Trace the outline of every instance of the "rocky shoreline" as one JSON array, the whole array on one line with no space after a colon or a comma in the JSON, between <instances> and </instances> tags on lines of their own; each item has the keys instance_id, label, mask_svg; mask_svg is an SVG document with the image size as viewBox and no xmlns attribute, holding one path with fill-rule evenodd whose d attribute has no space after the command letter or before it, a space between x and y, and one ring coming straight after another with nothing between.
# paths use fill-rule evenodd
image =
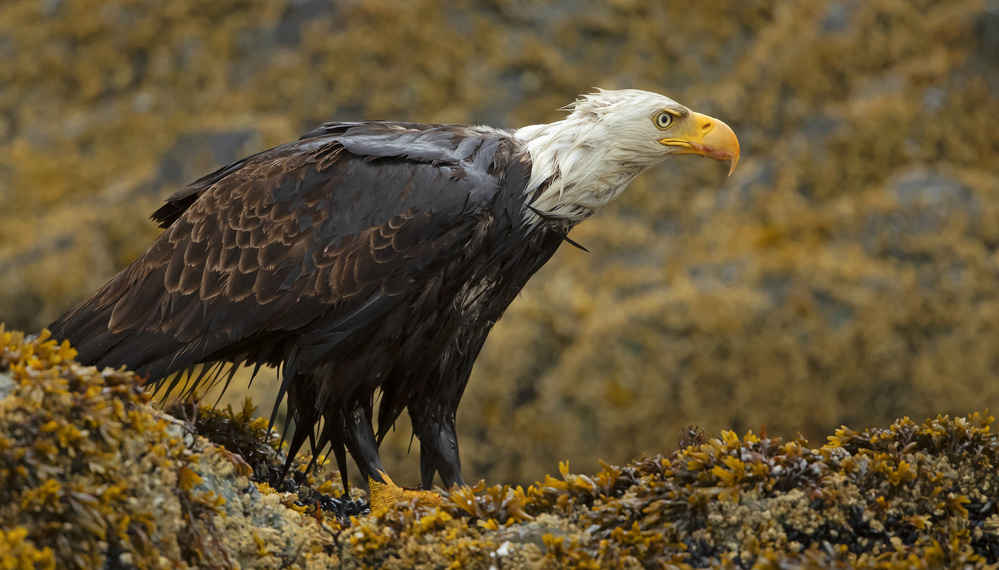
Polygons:
<instances>
[{"instance_id":1,"label":"rocky shoreline","mask_svg":"<svg viewBox=\"0 0 999 570\"><path fill-rule=\"evenodd\" d=\"M247 402L242 411L174 408L181 420L157 409L133 373L81 366L69 345L0 328L0 567L23 568L287 567L396 568L623 568L974 567L999 561L999 444L988 413L959 418L940 417L920 423L904 418L886 428L838 429L823 446L726 431L715 437L690 428L673 454L641 458L621 467L604 464L599 474L573 474L563 462L559 474L527 487L479 485L446 493L442 507L420 510L404 503L376 517L343 500L338 474L324 466L281 482L273 477L280 459L279 440Z\"/></svg>"}]
</instances>

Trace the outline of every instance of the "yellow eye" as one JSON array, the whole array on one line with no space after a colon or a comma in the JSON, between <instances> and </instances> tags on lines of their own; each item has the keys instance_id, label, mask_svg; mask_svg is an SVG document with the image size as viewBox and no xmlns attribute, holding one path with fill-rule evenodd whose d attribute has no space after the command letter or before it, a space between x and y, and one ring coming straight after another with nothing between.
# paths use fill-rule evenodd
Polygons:
<instances>
[{"instance_id":1,"label":"yellow eye","mask_svg":"<svg viewBox=\"0 0 999 570\"><path fill-rule=\"evenodd\" d=\"M658 112L653 119L654 124L659 128L662 129L669 127L673 120L673 116L666 112Z\"/></svg>"}]
</instances>

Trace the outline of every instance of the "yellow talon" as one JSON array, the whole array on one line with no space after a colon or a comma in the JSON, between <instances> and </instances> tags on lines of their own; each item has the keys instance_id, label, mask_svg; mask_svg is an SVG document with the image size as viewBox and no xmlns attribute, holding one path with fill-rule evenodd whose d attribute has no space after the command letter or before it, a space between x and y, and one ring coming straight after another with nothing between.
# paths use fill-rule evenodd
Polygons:
<instances>
[{"instance_id":1,"label":"yellow talon","mask_svg":"<svg viewBox=\"0 0 999 570\"><path fill-rule=\"evenodd\" d=\"M409 490L395 485L386 473L378 471L384 482L377 481L372 478L368 478L370 508L372 514L378 515L382 514L395 504L416 499L415 506L434 507L442 504L442 498L439 494L423 490Z\"/></svg>"}]
</instances>

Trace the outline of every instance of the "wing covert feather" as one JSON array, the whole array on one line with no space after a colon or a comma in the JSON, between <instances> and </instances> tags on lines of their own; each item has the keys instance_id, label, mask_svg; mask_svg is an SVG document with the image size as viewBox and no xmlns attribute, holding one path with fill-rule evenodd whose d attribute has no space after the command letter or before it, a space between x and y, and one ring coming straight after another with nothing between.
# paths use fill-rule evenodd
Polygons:
<instances>
[{"instance_id":1,"label":"wing covert feather","mask_svg":"<svg viewBox=\"0 0 999 570\"><path fill-rule=\"evenodd\" d=\"M168 337L158 351L144 351L141 361L116 362L163 375L199 362L231 357L267 333L278 343L284 335L318 334L321 322L327 343L343 335L345 325L360 326L377 318L409 293L414 294L460 248L466 246L502 184L500 164L509 159L517 144L503 132L463 128L359 123L325 126L301 140L265 151L212 173L177 193L153 217L167 227L150 249L91 298L55 324L102 319L111 338L92 343L102 356L127 354L128 338L147 333ZM182 357L177 357L177 343L186 343Z\"/></svg>"}]
</instances>

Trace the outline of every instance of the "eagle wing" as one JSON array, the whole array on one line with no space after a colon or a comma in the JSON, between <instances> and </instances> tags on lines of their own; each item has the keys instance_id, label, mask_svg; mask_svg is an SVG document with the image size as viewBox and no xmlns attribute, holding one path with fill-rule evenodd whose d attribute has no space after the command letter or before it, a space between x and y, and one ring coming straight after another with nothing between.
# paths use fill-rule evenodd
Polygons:
<instances>
[{"instance_id":1,"label":"eagle wing","mask_svg":"<svg viewBox=\"0 0 999 570\"><path fill-rule=\"evenodd\" d=\"M461 249L472 246L472 236L485 218L513 225L521 201L498 201L510 162L517 156L517 143L507 132L481 127L437 126L374 122L326 124L296 141L257 154L220 169L172 195L152 217L166 229L147 251L90 298L52 324L52 335L72 341L82 361L97 365L127 366L156 380L198 363L227 360L300 366L319 360L338 340L395 308Z\"/></svg>"}]
</instances>

